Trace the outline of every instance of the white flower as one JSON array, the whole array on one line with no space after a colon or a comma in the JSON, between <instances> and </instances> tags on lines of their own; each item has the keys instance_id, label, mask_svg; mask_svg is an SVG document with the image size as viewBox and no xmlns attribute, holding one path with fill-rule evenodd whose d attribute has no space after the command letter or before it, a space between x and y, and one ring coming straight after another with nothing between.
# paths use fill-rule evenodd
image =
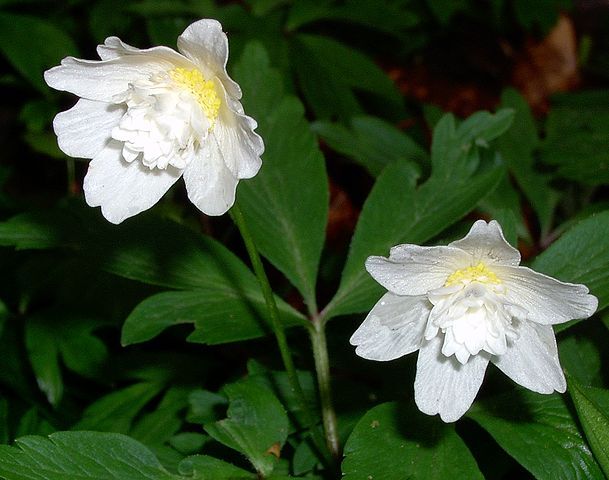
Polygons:
<instances>
[{"instance_id":1,"label":"white flower","mask_svg":"<svg viewBox=\"0 0 609 480\"><path fill-rule=\"evenodd\" d=\"M71 157L92 158L84 183L85 199L90 206L101 206L103 215L112 223L118 223L153 206L178 179L183 175L189 199L207 215L222 215L233 205L238 180L255 176L261 165L260 157L264 149L262 139L253 131L257 125L253 119L245 115L240 101L241 89L227 74L228 41L218 21L206 19L191 24L178 39L179 53L167 47L155 47L143 50L127 45L115 37L109 37L97 50L102 61L90 61L67 57L57 66L45 72L45 80L53 88L70 92L81 97L73 108L56 116L54 126L60 148Z\"/></svg>"},{"instance_id":2,"label":"white flower","mask_svg":"<svg viewBox=\"0 0 609 480\"><path fill-rule=\"evenodd\" d=\"M586 286L562 282L519 265L521 254L504 240L500 225L495 221L476 221L467 236L446 246L425 247L406 244L391 249L389 258L373 256L367 259L366 268L376 281L389 290L374 307L350 340L359 356L370 360L388 361L419 350L415 383L415 401L421 411L430 415L439 414L444 421L451 422L461 417L471 405L480 387L489 361L520 385L539 393L565 392L566 383L559 361L557 347L552 325L592 316L599 303Z\"/></svg>"}]
</instances>

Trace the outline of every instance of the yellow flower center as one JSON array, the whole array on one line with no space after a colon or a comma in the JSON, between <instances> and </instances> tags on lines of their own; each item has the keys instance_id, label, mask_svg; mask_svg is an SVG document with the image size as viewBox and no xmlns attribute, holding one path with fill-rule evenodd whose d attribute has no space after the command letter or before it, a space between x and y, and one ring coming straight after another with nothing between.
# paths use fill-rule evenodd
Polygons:
<instances>
[{"instance_id":1,"label":"yellow flower center","mask_svg":"<svg viewBox=\"0 0 609 480\"><path fill-rule=\"evenodd\" d=\"M217 91L213 80L206 80L202 73L197 69L188 69L177 67L169 72L170 78L180 86L185 89L193 95L200 106L203 110L211 125L213 126L219 114L219 110L221 105L221 101Z\"/></svg>"},{"instance_id":2,"label":"yellow flower center","mask_svg":"<svg viewBox=\"0 0 609 480\"><path fill-rule=\"evenodd\" d=\"M490 284L500 284L501 282L498 277L482 262L477 265L458 270L448 277L444 285L446 287L461 283L467 283L476 282Z\"/></svg>"}]
</instances>

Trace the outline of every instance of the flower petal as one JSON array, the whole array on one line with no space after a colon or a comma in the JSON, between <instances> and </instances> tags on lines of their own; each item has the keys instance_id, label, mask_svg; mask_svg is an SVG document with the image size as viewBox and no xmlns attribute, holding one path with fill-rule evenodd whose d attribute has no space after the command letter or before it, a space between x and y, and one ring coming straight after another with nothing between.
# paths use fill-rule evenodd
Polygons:
<instances>
[{"instance_id":1,"label":"flower petal","mask_svg":"<svg viewBox=\"0 0 609 480\"><path fill-rule=\"evenodd\" d=\"M450 274L471 264L471 258L469 254L457 248L447 246L425 247L408 244L395 246L391 249L389 258L374 256L368 257L365 264L367 270L377 282L393 293L400 295L408 295L413 296L426 294L430 290L442 287Z\"/></svg>"},{"instance_id":2,"label":"flower petal","mask_svg":"<svg viewBox=\"0 0 609 480\"><path fill-rule=\"evenodd\" d=\"M237 99L241 99L241 90L237 83L232 80L228 75L226 71L226 67L229 49L227 36L222 30L221 24L217 21L212 19L203 19L189 25L185 30L178 38L177 42L179 51L192 61L199 67L206 77L213 75L217 76L221 81L231 96Z\"/></svg>"},{"instance_id":3,"label":"flower petal","mask_svg":"<svg viewBox=\"0 0 609 480\"><path fill-rule=\"evenodd\" d=\"M93 207L101 206L103 216L112 223L116 224L153 206L180 176L180 172L172 168L165 170L150 170L137 161L129 163L122 158L122 143L112 140L90 163L83 187L87 204Z\"/></svg>"},{"instance_id":4,"label":"flower petal","mask_svg":"<svg viewBox=\"0 0 609 480\"><path fill-rule=\"evenodd\" d=\"M539 393L548 394L554 391L565 392L566 388L566 383L562 369L559 362L558 352L554 332L550 325L539 325L525 321L518 328L519 337L514 343L510 344L505 354L491 357L491 361L501 370L515 382L531 390Z\"/></svg>"},{"instance_id":5,"label":"flower petal","mask_svg":"<svg viewBox=\"0 0 609 480\"><path fill-rule=\"evenodd\" d=\"M184 170L184 178L189 200L205 214L217 216L225 213L234 204L236 188L239 180L235 177L225 163L224 154L221 150L218 142L212 132L198 154Z\"/></svg>"},{"instance_id":6,"label":"flower petal","mask_svg":"<svg viewBox=\"0 0 609 480\"><path fill-rule=\"evenodd\" d=\"M528 311L527 319L534 322L545 325L558 324L574 319L588 318L595 312L599 302L595 296L588 294L589 290L585 285L566 283L534 271L526 267L496 266L494 271L506 287L506 298L514 304L524 308Z\"/></svg>"},{"instance_id":7,"label":"flower petal","mask_svg":"<svg viewBox=\"0 0 609 480\"><path fill-rule=\"evenodd\" d=\"M83 99L80 99L71 109L57 114L53 122L54 129L60 149L66 154L72 157L93 158L110 142L112 128L117 125L125 110L122 106Z\"/></svg>"},{"instance_id":8,"label":"flower petal","mask_svg":"<svg viewBox=\"0 0 609 480\"><path fill-rule=\"evenodd\" d=\"M467 235L462 239L450 243L449 245L455 247L459 248L469 253L473 256L476 263L480 262L487 263L496 263L510 265L519 265L521 258L519 251L508 243L504 237L500 224L494 220L488 223L483 220L478 220L473 225Z\"/></svg>"},{"instance_id":9,"label":"flower petal","mask_svg":"<svg viewBox=\"0 0 609 480\"><path fill-rule=\"evenodd\" d=\"M388 292L377 303L360 326L351 337L350 343L357 347L355 353L361 357L371 360L384 361L393 360L416 350L420 347L431 306L425 296L414 297L398 296Z\"/></svg>"},{"instance_id":10,"label":"flower petal","mask_svg":"<svg viewBox=\"0 0 609 480\"><path fill-rule=\"evenodd\" d=\"M446 422L453 422L459 419L470 407L482 383L489 360L489 355L484 352L469 358L466 364L462 365L453 356L447 357L441 353L442 343L442 334L424 343L419 352L415 382L415 401L419 409L430 416L439 413L442 420Z\"/></svg>"},{"instance_id":11,"label":"flower petal","mask_svg":"<svg viewBox=\"0 0 609 480\"><path fill-rule=\"evenodd\" d=\"M67 91L83 98L111 103L115 95L122 93L127 89L129 84L139 79L147 79L153 74L173 68L175 65L166 59L152 55L131 55L104 61L94 61L77 59L73 57L67 57L62 60L60 65L47 70L44 74L45 81L51 87L57 90Z\"/></svg>"},{"instance_id":12,"label":"flower petal","mask_svg":"<svg viewBox=\"0 0 609 480\"><path fill-rule=\"evenodd\" d=\"M264 144L262 138L253 131L257 126L256 121L250 117L232 111L224 108L222 113L218 118L208 141L217 141L217 147L223 158L226 165L235 177L239 179L251 178L257 174L261 166L262 162L260 157L264 151Z\"/></svg>"},{"instance_id":13,"label":"flower petal","mask_svg":"<svg viewBox=\"0 0 609 480\"><path fill-rule=\"evenodd\" d=\"M186 68L194 68L192 62L176 51L168 47L162 46L158 46L145 49L140 49L125 43L117 37L107 37L103 44L97 46L97 52L102 60L109 60L129 55L144 55L150 58L162 59L176 66L180 66Z\"/></svg>"}]
</instances>

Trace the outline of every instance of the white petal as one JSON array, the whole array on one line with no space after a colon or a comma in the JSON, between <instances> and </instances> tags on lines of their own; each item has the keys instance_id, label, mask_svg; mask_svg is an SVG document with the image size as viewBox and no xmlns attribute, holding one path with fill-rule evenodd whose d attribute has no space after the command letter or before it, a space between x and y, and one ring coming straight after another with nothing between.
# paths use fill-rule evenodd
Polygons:
<instances>
[{"instance_id":1,"label":"white petal","mask_svg":"<svg viewBox=\"0 0 609 480\"><path fill-rule=\"evenodd\" d=\"M476 262L493 263L497 263L509 265L519 265L521 258L519 251L508 243L504 237L500 224L494 220L488 223L482 220L479 220L474 223L469 232L464 238L450 243L449 245L455 247L459 248L471 254L474 258Z\"/></svg>"},{"instance_id":2,"label":"white petal","mask_svg":"<svg viewBox=\"0 0 609 480\"><path fill-rule=\"evenodd\" d=\"M471 265L471 256L458 248L442 246L432 247L424 247L408 244L395 246L391 249L389 258L374 256L368 257L365 264L367 270L377 282L390 291L399 295L406 295L413 296L425 294L429 291L443 286L448 276L458 270Z\"/></svg>"},{"instance_id":3,"label":"white petal","mask_svg":"<svg viewBox=\"0 0 609 480\"><path fill-rule=\"evenodd\" d=\"M489 356L484 352L469 358L465 365L460 364L453 356L447 357L441 353L442 341L443 336L439 335L429 341L425 341L419 352L415 382L415 401L419 409L424 413L431 415L440 414L441 419L446 422L453 422L459 419L470 407L482 383L489 360Z\"/></svg>"},{"instance_id":4,"label":"white petal","mask_svg":"<svg viewBox=\"0 0 609 480\"><path fill-rule=\"evenodd\" d=\"M115 95L122 93L127 89L129 84L139 79L148 79L151 75L174 68L174 64L163 58L152 55L131 55L104 61L93 61L77 59L72 57L67 57L62 60L60 65L52 68L44 73L45 82L54 89L70 92L83 98L111 103Z\"/></svg>"},{"instance_id":5,"label":"white petal","mask_svg":"<svg viewBox=\"0 0 609 480\"><path fill-rule=\"evenodd\" d=\"M546 325L562 323L574 319L588 318L595 312L599 302L595 296L588 294L589 290L585 285L565 283L522 266L515 267L503 266L495 266L494 271L506 287L506 297L510 302L523 308L528 311L527 319L537 323Z\"/></svg>"},{"instance_id":6,"label":"white petal","mask_svg":"<svg viewBox=\"0 0 609 480\"><path fill-rule=\"evenodd\" d=\"M257 124L252 118L225 108L219 116L208 141L215 141L226 165L235 177L239 179L251 178L257 174L261 166L261 156L264 151L264 143L260 136L253 131Z\"/></svg>"},{"instance_id":7,"label":"white petal","mask_svg":"<svg viewBox=\"0 0 609 480\"><path fill-rule=\"evenodd\" d=\"M223 152L220 151L218 143L211 134L198 154L184 170L184 178L189 200L206 215L222 215L234 204L236 187L239 181L228 168L224 160Z\"/></svg>"},{"instance_id":8,"label":"white petal","mask_svg":"<svg viewBox=\"0 0 609 480\"><path fill-rule=\"evenodd\" d=\"M60 149L66 154L72 157L92 158L104 148L110 140L112 128L117 125L125 110L122 106L83 99L80 99L72 109L57 114L53 122L53 125Z\"/></svg>"},{"instance_id":9,"label":"white petal","mask_svg":"<svg viewBox=\"0 0 609 480\"><path fill-rule=\"evenodd\" d=\"M180 176L180 172L176 169L158 170L151 170L145 167L138 160L131 163L126 162L121 156L122 142L113 141L90 162L88 171L84 181L84 192L87 203L92 207L101 206L104 217L109 221L116 224L153 206Z\"/></svg>"},{"instance_id":10,"label":"white petal","mask_svg":"<svg viewBox=\"0 0 609 480\"><path fill-rule=\"evenodd\" d=\"M102 60L109 60L128 55L136 55L145 56L164 60L176 66L181 66L185 68L193 68L194 66L191 62L182 55L169 47L162 46L158 46L145 49L140 49L127 44L117 37L109 37L105 39L104 44L98 45L97 52Z\"/></svg>"},{"instance_id":11,"label":"white petal","mask_svg":"<svg viewBox=\"0 0 609 480\"><path fill-rule=\"evenodd\" d=\"M202 19L190 25L186 29L178 38L177 42L179 51L195 63L208 78L211 74L215 75L219 78L230 95L237 99L241 98L241 91L239 86L228 75L226 71L226 67L229 49L227 36L222 30L222 26L218 21L211 19Z\"/></svg>"},{"instance_id":12,"label":"white petal","mask_svg":"<svg viewBox=\"0 0 609 480\"><path fill-rule=\"evenodd\" d=\"M546 394L551 393L555 390L562 393L566 390L566 382L560 365L554 332L550 325L539 325L525 321L518 327L519 338L512 344L510 343L505 354L491 357L493 363L515 382L535 392Z\"/></svg>"},{"instance_id":13,"label":"white petal","mask_svg":"<svg viewBox=\"0 0 609 480\"><path fill-rule=\"evenodd\" d=\"M395 359L412 352L420 347L431 306L425 296L415 297L398 296L388 292L377 302L364 321L351 337L350 343L356 347L356 354L369 360L386 361Z\"/></svg>"}]
</instances>

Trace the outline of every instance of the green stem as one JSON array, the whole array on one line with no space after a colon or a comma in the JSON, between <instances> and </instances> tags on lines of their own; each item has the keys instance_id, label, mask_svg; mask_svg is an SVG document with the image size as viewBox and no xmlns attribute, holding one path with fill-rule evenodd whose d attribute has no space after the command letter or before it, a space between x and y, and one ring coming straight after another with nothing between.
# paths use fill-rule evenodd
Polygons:
<instances>
[{"instance_id":1,"label":"green stem","mask_svg":"<svg viewBox=\"0 0 609 480\"><path fill-rule=\"evenodd\" d=\"M298 378L297 373L287 341L284 327L280 319L279 313L271 287L259 254L242 212L235 203L230 211L231 216L241 234L255 274L258 278L269 314L272 326L288 378L292 392L298 400L306 423L311 430L314 442L321 453L321 459L325 464L324 447L324 443L315 426L316 421L307 402Z\"/></svg>"},{"instance_id":2,"label":"green stem","mask_svg":"<svg viewBox=\"0 0 609 480\"><path fill-rule=\"evenodd\" d=\"M325 330L325 323L318 317L313 319L313 328L310 332L318 383L323 422L327 446L334 458L339 458L340 454L340 446L338 434L336 414L332 403L331 382L328 353Z\"/></svg>"}]
</instances>

